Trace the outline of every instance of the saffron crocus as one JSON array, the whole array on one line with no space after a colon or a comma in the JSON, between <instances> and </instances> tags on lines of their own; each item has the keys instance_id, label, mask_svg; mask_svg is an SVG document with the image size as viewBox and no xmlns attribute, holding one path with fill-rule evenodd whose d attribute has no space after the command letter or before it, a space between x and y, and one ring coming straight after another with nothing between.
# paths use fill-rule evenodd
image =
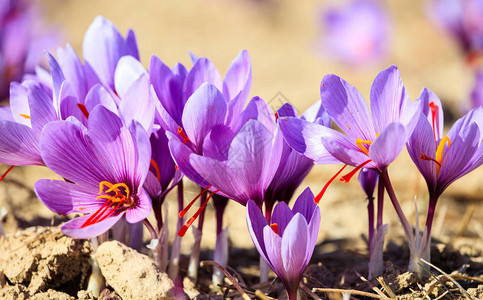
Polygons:
<instances>
[{"instance_id":1,"label":"saffron crocus","mask_svg":"<svg viewBox=\"0 0 483 300\"><path fill-rule=\"evenodd\" d=\"M0 4L0 101L8 96L10 82L20 80L26 74L33 74L37 65L42 62L44 49L53 47L57 43L58 37L56 32L46 28L42 29L42 18L34 2L30 0L3 0Z\"/></svg>"},{"instance_id":2,"label":"saffron crocus","mask_svg":"<svg viewBox=\"0 0 483 300\"><path fill-rule=\"evenodd\" d=\"M252 200L248 201L247 206L246 215L248 228L253 242L262 258L278 276L281 280L288 294L290 300L297 300L297 290L303 274L312 256L317 239L320 223L320 209L314 202L314 196L308 187L298 198L295 202L292 211L285 202L278 203L275 207L271 222L267 222L256 203Z\"/></svg>"},{"instance_id":3,"label":"saffron crocus","mask_svg":"<svg viewBox=\"0 0 483 300\"><path fill-rule=\"evenodd\" d=\"M479 52L483 51L483 25L482 21L483 17L483 3L478 0L432 0L429 7L428 12L431 18L452 36L458 43L463 52L470 54L468 57L471 63L472 56L472 52Z\"/></svg>"},{"instance_id":4,"label":"saffron crocus","mask_svg":"<svg viewBox=\"0 0 483 300\"><path fill-rule=\"evenodd\" d=\"M98 106L91 111L87 129L77 121L67 121L53 122L45 126L42 133L41 148L42 157L49 168L70 182L54 180L39 180L35 185L35 191L42 202L50 209L60 214L69 214L74 213L83 215L65 223L60 229L67 235L76 238L92 238L105 232L124 216L129 223L136 223L144 220L149 214L151 210L151 200L142 186L148 172L151 152L148 136L140 124L133 122L129 128L123 124L120 118L103 106Z\"/></svg>"},{"instance_id":5,"label":"saffron crocus","mask_svg":"<svg viewBox=\"0 0 483 300\"><path fill-rule=\"evenodd\" d=\"M382 5L370 0L354 0L341 7L334 7L324 8L321 12L320 20L323 30L319 43L320 52L329 57L351 65L360 65L373 63L379 61L387 54L389 45L389 33L390 23L387 13Z\"/></svg>"},{"instance_id":6,"label":"saffron crocus","mask_svg":"<svg viewBox=\"0 0 483 300\"><path fill-rule=\"evenodd\" d=\"M407 147L410 156L427 183L429 194L429 204L425 232L419 244L412 249L411 254L410 268L416 271L421 271L418 263L420 256L429 260L429 250L432 224L436 205L440 196L451 183L472 171L483 164L483 145L482 141L483 123L483 108L481 107L472 110L455 122L445 137L443 133L443 112L440 100L436 95L427 89L423 89L419 99L422 110L416 128L408 142Z\"/></svg>"}]
</instances>

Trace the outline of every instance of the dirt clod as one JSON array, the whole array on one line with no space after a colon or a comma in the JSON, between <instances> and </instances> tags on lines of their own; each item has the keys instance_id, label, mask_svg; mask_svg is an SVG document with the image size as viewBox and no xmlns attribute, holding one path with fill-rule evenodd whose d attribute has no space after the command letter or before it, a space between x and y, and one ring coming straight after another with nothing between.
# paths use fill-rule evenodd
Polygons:
<instances>
[{"instance_id":1,"label":"dirt clod","mask_svg":"<svg viewBox=\"0 0 483 300\"><path fill-rule=\"evenodd\" d=\"M169 299L173 297L173 292L174 284L168 277L166 273L160 272L154 263L152 259L116 241L102 243L98 248L96 254L96 258L102 273L106 280L106 283L110 286L124 299Z\"/></svg>"},{"instance_id":2,"label":"dirt clod","mask_svg":"<svg viewBox=\"0 0 483 300\"><path fill-rule=\"evenodd\" d=\"M26 286L30 294L34 294L39 291L45 291L51 288L55 288L62 285L67 290L71 290L74 294L83 287L85 280L90 268L89 260L92 247L89 241L83 240L73 239L64 235L58 228L52 227L34 227L18 232L14 235L0 237L0 253L6 253L0 257L0 273L3 273L10 283L15 284L22 284Z\"/></svg>"}]
</instances>

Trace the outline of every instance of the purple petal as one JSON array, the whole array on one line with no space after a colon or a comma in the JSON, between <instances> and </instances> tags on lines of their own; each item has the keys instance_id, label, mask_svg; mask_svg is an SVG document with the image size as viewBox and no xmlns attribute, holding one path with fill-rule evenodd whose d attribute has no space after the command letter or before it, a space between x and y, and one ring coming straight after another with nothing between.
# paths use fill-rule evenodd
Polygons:
<instances>
[{"instance_id":1,"label":"purple petal","mask_svg":"<svg viewBox=\"0 0 483 300\"><path fill-rule=\"evenodd\" d=\"M420 158L423 153L430 158L435 158L436 150L436 144L432 127L423 113L420 113L420 117L415 129L407 143L407 149L409 154L419 171L425 179L428 185L430 191L433 191L435 187L437 179L436 163L432 161L426 160Z\"/></svg>"},{"instance_id":2,"label":"purple petal","mask_svg":"<svg viewBox=\"0 0 483 300\"><path fill-rule=\"evenodd\" d=\"M212 84L206 83L193 93L193 94L188 100L185 106L182 117L183 126L190 141L194 144L198 151L201 151L202 147L202 142L211 129L216 125L223 124L227 109L225 99L216 87Z\"/></svg>"},{"instance_id":3,"label":"purple petal","mask_svg":"<svg viewBox=\"0 0 483 300\"><path fill-rule=\"evenodd\" d=\"M93 213L99 209L104 203L106 199L96 199L98 190L94 188L87 188L71 183L58 180L41 179L35 183L35 191L40 200L51 210L59 214L67 215L73 213L79 213L84 214Z\"/></svg>"},{"instance_id":4,"label":"purple petal","mask_svg":"<svg viewBox=\"0 0 483 300\"><path fill-rule=\"evenodd\" d=\"M31 112L31 116L32 128L40 134L43 127L48 123L52 121L57 121L58 117L55 110L53 106L52 99L46 94L42 88L37 85L31 85L28 89L28 95L30 108Z\"/></svg>"},{"instance_id":5,"label":"purple petal","mask_svg":"<svg viewBox=\"0 0 483 300\"><path fill-rule=\"evenodd\" d=\"M126 36L126 46L128 50L129 55L133 56L135 59L140 60L140 58L137 44L137 40L135 34L135 32L131 29L129 29Z\"/></svg>"},{"instance_id":6,"label":"purple petal","mask_svg":"<svg viewBox=\"0 0 483 300\"><path fill-rule=\"evenodd\" d=\"M39 142L39 138L30 127L15 122L7 121L0 121L0 163L12 165L44 165L43 161L40 155Z\"/></svg>"},{"instance_id":7,"label":"purple petal","mask_svg":"<svg viewBox=\"0 0 483 300\"><path fill-rule=\"evenodd\" d=\"M263 233L264 227L267 227L267 222L261 211L261 209L257 206L253 200L249 200L247 204L246 211L246 217L248 229L253 242L260 255L269 266L272 267L270 262L267 257L265 246Z\"/></svg>"},{"instance_id":8,"label":"purple petal","mask_svg":"<svg viewBox=\"0 0 483 300\"><path fill-rule=\"evenodd\" d=\"M278 116L279 118L288 117L298 117L298 114L294 107L289 103L286 103L280 107L277 111Z\"/></svg>"},{"instance_id":9,"label":"purple petal","mask_svg":"<svg viewBox=\"0 0 483 300\"><path fill-rule=\"evenodd\" d=\"M372 85L370 95L370 103L373 119L375 129L377 133L381 133L385 127L394 122L400 122L406 107L410 102L409 96L403 84L398 70L396 66L391 66L385 70L380 72L376 77Z\"/></svg>"},{"instance_id":10,"label":"purple petal","mask_svg":"<svg viewBox=\"0 0 483 300\"><path fill-rule=\"evenodd\" d=\"M228 154L231 143L236 134L228 127L223 125L217 125L212 129L205 139L203 143L203 156L210 157L222 161L226 161L228 158Z\"/></svg>"},{"instance_id":11,"label":"purple petal","mask_svg":"<svg viewBox=\"0 0 483 300\"><path fill-rule=\"evenodd\" d=\"M308 263L310 260L313 253L313 249L314 249L316 244L319 232L321 217L320 213L320 209L317 205L314 210L313 214L308 224L308 238L307 249L312 251L307 251L306 255L306 262Z\"/></svg>"},{"instance_id":12,"label":"purple petal","mask_svg":"<svg viewBox=\"0 0 483 300\"><path fill-rule=\"evenodd\" d=\"M157 165L159 172L159 177L158 184L160 184L162 190L166 190L173 179L176 170L175 168L175 164L171 156L168 144L168 139L164 131L160 130L151 134L150 141L151 147L152 159ZM150 168L155 172L158 172L154 168Z\"/></svg>"},{"instance_id":13,"label":"purple petal","mask_svg":"<svg viewBox=\"0 0 483 300\"><path fill-rule=\"evenodd\" d=\"M327 151L333 155L337 159L342 163L350 165L356 167L365 162L370 158L366 154L362 153L359 149L355 147L354 143L345 136L339 133L340 135L338 139L322 139L323 144ZM377 168L377 164L372 161L365 165L366 168L370 168L374 169Z\"/></svg>"},{"instance_id":14,"label":"purple petal","mask_svg":"<svg viewBox=\"0 0 483 300\"><path fill-rule=\"evenodd\" d=\"M298 213L302 214L307 221L308 222L310 222L317 206L314 201L314 195L309 187L307 187L299 196L295 202L292 210L294 214Z\"/></svg>"},{"instance_id":15,"label":"purple petal","mask_svg":"<svg viewBox=\"0 0 483 300\"><path fill-rule=\"evenodd\" d=\"M59 60L60 70L56 70L56 72L62 72L62 77L60 77L59 80L60 84L63 76L70 83L73 90L78 99L84 99L87 93L88 88L87 83L84 72L84 67L78 56L73 49L68 43L65 49L59 48L57 54ZM52 64L51 67L52 70Z\"/></svg>"},{"instance_id":16,"label":"purple petal","mask_svg":"<svg viewBox=\"0 0 483 300\"><path fill-rule=\"evenodd\" d=\"M126 210L126 218L127 222L132 223L136 223L141 221L148 217L151 211L152 206L151 203L151 199L145 190L141 188L137 196L136 206L130 208Z\"/></svg>"},{"instance_id":17,"label":"purple petal","mask_svg":"<svg viewBox=\"0 0 483 300\"><path fill-rule=\"evenodd\" d=\"M125 124L129 124L134 120L140 123L145 130L150 134L153 126L155 109L153 96L154 92L151 89L147 74L143 74L139 77L131 84L129 88L124 90L124 95L119 106L119 112L123 119Z\"/></svg>"},{"instance_id":18,"label":"purple petal","mask_svg":"<svg viewBox=\"0 0 483 300\"><path fill-rule=\"evenodd\" d=\"M139 79L143 75L148 76L146 71L142 64L136 59L133 56L127 55L120 58L115 70L114 79L115 89L120 98L125 98L126 93L130 89L131 85Z\"/></svg>"},{"instance_id":19,"label":"purple petal","mask_svg":"<svg viewBox=\"0 0 483 300\"><path fill-rule=\"evenodd\" d=\"M307 109L303 114L301 118L313 123L316 123L330 128L332 120L322 105L322 101L317 101L317 102Z\"/></svg>"},{"instance_id":20,"label":"purple petal","mask_svg":"<svg viewBox=\"0 0 483 300\"><path fill-rule=\"evenodd\" d=\"M433 129L436 134L436 139L439 140L443 138L444 117L443 112L442 105L440 99L431 91L425 88L423 88L417 101L419 101L422 112L427 118L432 127L432 114L429 105L430 102L434 102L437 108L435 112L435 120L434 124L435 128Z\"/></svg>"},{"instance_id":21,"label":"purple petal","mask_svg":"<svg viewBox=\"0 0 483 300\"><path fill-rule=\"evenodd\" d=\"M123 215L123 213L116 216L109 217L102 221L92 225L87 226L83 228L82 227L87 220L89 219L90 215L75 218L62 225L61 229L64 234L71 237L79 239L87 239L99 236L100 235L110 229Z\"/></svg>"},{"instance_id":22,"label":"purple petal","mask_svg":"<svg viewBox=\"0 0 483 300\"><path fill-rule=\"evenodd\" d=\"M247 50L243 50L233 61L231 65L226 74L223 86L223 93L226 99L232 100L240 93L244 94L238 99L241 103L240 112L243 107L243 105L247 100L251 85L252 81L252 73L251 62L249 54Z\"/></svg>"},{"instance_id":23,"label":"purple petal","mask_svg":"<svg viewBox=\"0 0 483 300\"><path fill-rule=\"evenodd\" d=\"M129 55L133 50L130 44L129 47L122 36L112 23L106 19L98 15L90 26L85 35L83 43L83 56L86 62L95 70L102 82L106 84L109 88L114 88L114 75L117 64L120 58L125 55ZM131 53L134 55L137 53Z\"/></svg>"},{"instance_id":24,"label":"purple petal","mask_svg":"<svg viewBox=\"0 0 483 300\"><path fill-rule=\"evenodd\" d=\"M369 157L375 162L376 162L379 168L382 169L387 166L396 159L399 154L403 149L406 142L406 129L402 124L398 123L392 123L387 125L380 135L375 140L369 149Z\"/></svg>"},{"instance_id":25,"label":"purple petal","mask_svg":"<svg viewBox=\"0 0 483 300\"><path fill-rule=\"evenodd\" d=\"M50 73L52 77L53 87L53 102L54 108L58 111L60 106L60 102L61 96L60 97L61 88L65 81L65 77L59 64L55 58L49 53L48 52L46 53L48 58L50 69ZM71 95L74 96L76 95Z\"/></svg>"},{"instance_id":26,"label":"purple petal","mask_svg":"<svg viewBox=\"0 0 483 300\"><path fill-rule=\"evenodd\" d=\"M328 164L341 163L337 159L328 152L323 145L322 140L335 134L342 135L342 134L324 126L308 122L302 119L289 117L287 118L280 118L278 122L280 129L283 133L283 136L288 145L296 151L313 160L317 164Z\"/></svg>"},{"instance_id":27,"label":"purple petal","mask_svg":"<svg viewBox=\"0 0 483 300\"><path fill-rule=\"evenodd\" d=\"M378 182L379 176L378 172L375 171L370 169L364 168L362 168L359 173L358 179L361 186L367 196L369 200L374 199L374 191Z\"/></svg>"},{"instance_id":28,"label":"purple petal","mask_svg":"<svg viewBox=\"0 0 483 300\"><path fill-rule=\"evenodd\" d=\"M307 223L304 217L300 214L296 214L287 226L282 237L281 248L280 248L284 271L287 275L287 279L291 281L284 284L296 289L299 283L298 281L303 273L308 263L306 259L308 253L312 254L313 250L307 248L309 240L308 233Z\"/></svg>"},{"instance_id":29,"label":"purple petal","mask_svg":"<svg viewBox=\"0 0 483 300\"><path fill-rule=\"evenodd\" d=\"M203 83L207 82L215 86L219 90L221 91L223 86L221 77L218 71L212 62L206 58L199 58L194 65L187 75L184 86L183 93L185 99L188 99Z\"/></svg>"},{"instance_id":30,"label":"purple petal","mask_svg":"<svg viewBox=\"0 0 483 300\"><path fill-rule=\"evenodd\" d=\"M281 251L282 243L282 239L279 235L274 232L272 228L267 225L263 229L263 235L266 252L267 257L268 261L268 264L281 280L285 283L287 277L287 273L284 268Z\"/></svg>"},{"instance_id":31,"label":"purple petal","mask_svg":"<svg viewBox=\"0 0 483 300\"><path fill-rule=\"evenodd\" d=\"M273 224L277 224L278 226L278 235L283 236L283 234L287 226L291 220L294 216L294 213L293 213L285 202L279 202L275 207L272 213L271 223Z\"/></svg>"},{"instance_id":32,"label":"purple petal","mask_svg":"<svg viewBox=\"0 0 483 300\"><path fill-rule=\"evenodd\" d=\"M10 85L10 108L12 115L13 119L18 123L31 127L31 120L21 115L30 116L30 110L28 98L28 91L26 87L21 84L13 81Z\"/></svg>"},{"instance_id":33,"label":"purple petal","mask_svg":"<svg viewBox=\"0 0 483 300\"><path fill-rule=\"evenodd\" d=\"M327 75L323 78L320 89L322 105L332 119L345 133L354 138L360 138L364 140L374 140L376 133L374 129L366 102L357 89L339 77L334 75Z\"/></svg>"},{"instance_id":34,"label":"purple petal","mask_svg":"<svg viewBox=\"0 0 483 300\"><path fill-rule=\"evenodd\" d=\"M88 111L91 111L96 105L101 105L105 107L116 114L118 114L118 109L115 101L112 97L107 91L101 84L97 84L91 88L87 94L85 101L85 105Z\"/></svg>"},{"instance_id":35,"label":"purple petal","mask_svg":"<svg viewBox=\"0 0 483 300\"><path fill-rule=\"evenodd\" d=\"M0 120L7 121L14 121L10 107L6 106L1 106L0 109Z\"/></svg>"},{"instance_id":36,"label":"purple petal","mask_svg":"<svg viewBox=\"0 0 483 300\"><path fill-rule=\"evenodd\" d=\"M275 122L275 116L272 110L261 97L255 96L250 101L245 109L241 114L242 115L238 118L236 126L230 126L233 128L234 132L238 132L248 121L252 119L261 122L270 132L274 132L276 127Z\"/></svg>"}]
</instances>

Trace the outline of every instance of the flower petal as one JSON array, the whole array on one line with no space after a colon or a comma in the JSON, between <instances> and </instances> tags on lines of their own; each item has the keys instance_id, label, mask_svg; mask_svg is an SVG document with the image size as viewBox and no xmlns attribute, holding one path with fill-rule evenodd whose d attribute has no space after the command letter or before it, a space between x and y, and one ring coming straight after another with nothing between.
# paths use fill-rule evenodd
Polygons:
<instances>
[{"instance_id":1,"label":"flower petal","mask_svg":"<svg viewBox=\"0 0 483 300\"><path fill-rule=\"evenodd\" d=\"M82 239L87 239L91 238L96 237L104 233L117 223L117 221L125 214L121 213L121 214L114 216L109 217L102 221L82 228L85 222L89 219L89 215L84 216L75 218L62 225L61 229L64 234L73 238Z\"/></svg>"},{"instance_id":2,"label":"flower petal","mask_svg":"<svg viewBox=\"0 0 483 300\"><path fill-rule=\"evenodd\" d=\"M263 228L263 235L266 252L266 255L268 260L268 264L281 280L285 283L288 274L287 273L284 268L281 251L282 243L282 238L271 229L268 225Z\"/></svg>"},{"instance_id":3,"label":"flower petal","mask_svg":"<svg viewBox=\"0 0 483 300\"><path fill-rule=\"evenodd\" d=\"M0 121L0 163L12 165L44 165L43 161L40 154L39 141L39 136L29 127L25 125L10 121Z\"/></svg>"},{"instance_id":4,"label":"flower petal","mask_svg":"<svg viewBox=\"0 0 483 300\"><path fill-rule=\"evenodd\" d=\"M278 122L284 138L288 145L296 151L313 160L317 164L328 164L341 163L337 159L326 150L322 142L322 140L331 136L336 133L336 131L321 125L309 122L298 118L289 117L287 118L280 118Z\"/></svg>"},{"instance_id":5,"label":"flower petal","mask_svg":"<svg viewBox=\"0 0 483 300\"><path fill-rule=\"evenodd\" d=\"M58 116L53 106L52 100L39 85L30 85L28 89L28 95L31 114L32 128L40 134L41 130L49 122L58 120Z\"/></svg>"},{"instance_id":6,"label":"flower petal","mask_svg":"<svg viewBox=\"0 0 483 300\"><path fill-rule=\"evenodd\" d=\"M105 107L116 114L118 114L118 110L117 105L115 101L110 94L101 84L97 84L91 88L87 94L85 101L85 105L88 111L90 111L97 105L101 105Z\"/></svg>"},{"instance_id":7,"label":"flower petal","mask_svg":"<svg viewBox=\"0 0 483 300\"><path fill-rule=\"evenodd\" d=\"M404 147L406 140L406 130L404 126L400 123L395 122L388 125L385 128L372 144L369 149L369 157L375 162L381 170L395 160Z\"/></svg>"},{"instance_id":8,"label":"flower petal","mask_svg":"<svg viewBox=\"0 0 483 300\"><path fill-rule=\"evenodd\" d=\"M320 87L321 95L321 101L324 108L331 118L344 132L353 138L360 138L364 140L374 140L376 133L374 129L366 102L357 89L339 77L334 75L326 75L323 79Z\"/></svg>"},{"instance_id":9,"label":"flower petal","mask_svg":"<svg viewBox=\"0 0 483 300\"><path fill-rule=\"evenodd\" d=\"M385 127L394 122L400 122L407 105L410 105L410 99L402 81L397 67L393 65L379 73L374 80L371 88L370 97L370 105L375 129L377 133L381 133Z\"/></svg>"},{"instance_id":10,"label":"flower petal","mask_svg":"<svg viewBox=\"0 0 483 300\"><path fill-rule=\"evenodd\" d=\"M205 83L197 90L193 94L188 100L185 106L182 117L183 126L187 136L194 145L198 151L201 151L203 141L206 136L213 127L224 122L227 109L225 99L218 89L213 84Z\"/></svg>"},{"instance_id":11,"label":"flower petal","mask_svg":"<svg viewBox=\"0 0 483 300\"><path fill-rule=\"evenodd\" d=\"M275 207L272 214L271 223L273 224L277 224L278 226L278 235L283 236L283 234L287 226L295 214L293 213L285 202L279 202Z\"/></svg>"},{"instance_id":12,"label":"flower petal","mask_svg":"<svg viewBox=\"0 0 483 300\"><path fill-rule=\"evenodd\" d=\"M145 190L141 188L137 195L136 206L130 208L126 210L126 218L127 222L132 223L136 223L141 221L148 217L151 211L152 206L151 199Z\"/></svg>"},{"instance_id":13,"label":"flower petal","mask_svg":"<svg viewBox=\"0 0 483 300\"><path fill-rule=\"evenodd\" d=\"M31 127L31 120L21 115L30 116L30 110L28 98L28 91L26 87L21 84L17 82L12 82L10 85L10 96L9 100L11 113L14 120L18 123Z\"/></svg>"},{"instance_id":14,"label":"flower petal","mask_svg":"<svg viewBox=\"0 0 483 300\"><path fill-rule=\"evenodd\" d=\"M295 215L287 226L282 237L280 248L284 271L287 275L286 282L283 284L288 288L297 288L301 277L308 263L306 259L308 253L312 254L313 248L311 249L307 248L309 240L308 233L307 223L304 217L300 214L295 214Z\"/></svg>"},{"instance_id":15,"label":"flower petal","mask_svg":"<svg viewBox=\"0 0 483 300\"><path fill-rule=\"evenodd\" d=\"M251 62L249 54L247 50L243 50L233 61L231 65L226 74L225 79L223 85L223 93L226 99L232 100L240 93L244 94L237 100L241 103L239 110L234 111L241 111L242 108L248 97L252 81L252 73Z\"/></svg>"},{"instance_id":16,"label":"flower petal","mask_svg":"<svg viewBox=\"0 0 483 300\"><path fill-rule=\"evenodd\" d=\"M317 206L314 201L314 195L309 187L307 187L298 197L294 204L293 208L292 209L293 213L299 213L304 216L304 217L309 223L311 220L313 215L315 210L316 210Z\"/></svg>"},{"instance_id":17,"label":"flower petal","mask_svg":"<svg viewBox=\"0 0 483 300\"><path fill-rule=\"evenodd\" d=\"M267 227L267 222L261 211L261 209L257 206L253 200L248 200L246 208L246 215L247 225L250 235L255 246L264 261L271 267L271 264L267 257L266 252L264 241L263 233L264 227Z\"/></svg>"},{"instance_id":18,"label":"flower petal","mask_svg":"<svg viewBox=\"0 0 483 300\"><path fill-rule=\"evenodd\" d=\"M59 180L41 179L35 183L35 192L40 200L51 210L59 214L67 215L68 214L75 213L88 214L97 211L104 203L106 199L96 199L98 191L93 188L89 189L75 184Z\"/></svg>"},{"instance_id":19,"label":"flower petal","mask_svg":"<svg viewBox=\"0 0 483 300\"><path fill-rule=\"evenodd\" d=\"M222 91L223 85L221 77L218 71L212 62L206 58L202 57L197 60L193 67L189 72L185 80L183 91L184 99L188 99L202 84L207 82L213 85L220 91Z\"/></svg>"},{"instance_id":20,"label":"flower petal","mask_svg":"<svg viewBox=\"0 0 483 300\"><path fill-rule=\"evenodd\" d=\"M126 92L130 89L131 85L139 79L143 75L149 76L148 75L142 64L136 59L133 56L127 55L120 58L118 62L115 70L114 79L115 89L120 98L124 98Z\"/></svg>"}]
</instances>

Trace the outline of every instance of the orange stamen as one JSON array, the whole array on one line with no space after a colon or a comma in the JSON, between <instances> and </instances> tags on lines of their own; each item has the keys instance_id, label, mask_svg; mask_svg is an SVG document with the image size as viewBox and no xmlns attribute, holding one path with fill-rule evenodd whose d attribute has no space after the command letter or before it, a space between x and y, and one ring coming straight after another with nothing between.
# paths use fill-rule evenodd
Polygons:
<instances>
[{"instance_id":1,"label":"orange stamen","mask_svg":"<svg viewBox=\"0 0 483 300\"><path fill-rule=\"evenodd\" d=\"M1 176L0 177L0 182L4 179L7 174L15 167L15 165L11 165L13 166L9 167L9 169L7 169L7 171Z\"/></svg>"},{"instance_id":2,"label":"orange stamen","mask_svg":"<svg viewBox=\"0 0 483 300\"><path fill-rule=\"evenodd\" d=\"M178 134L182 136L183 138L183 143L186 144L186 142L191 142L182 128L178 126Z\"/></svg>"},{"instance_id":3,"label":"orange stamen","mask_svg":"<svg viewBox=\"0 0 483 300\"><path fill-rule=\"evenodd\" d=\"M325 184L323 188L319 193L314 199L314 201L317 205L319 203L324 194L328 187L335 179L347 166L347 164L345 164L329 181Z\"/></svg>"},{"instance_id":4,"label":"orange stamen","mask_svg":"<svg viewBox=\"0 0 483 300\"><path fill-rule=\"evenodd\" d=\"M271 224L270 226L274 232L278 235L278 224L276 223Z\"/></svg>"},{"instance_id":5,"label":"orange stamen","mask_svg":"<svg viewBox=\"0 0 483 300\"><path fill-rule=\"evenodd\" d=\"M436 104L432 101L429 103L430 111L431 109L432 120L432 124L433 132L435 140L436 140L436 134L435 121L436 113L438 108Z\"/></svg>"},{"instance_id":6,"label":"orange stamen","mask_svg":"<svg viewBox=\"0 0 483 300\"><path fill-rule=\"evenodd\" d=\"M19 114L20 116L26 119L30 119L32 118L28 115L24 114Z\"/></svg>"},{"instance_id":7,"label":"orange stamen","mask_svg":"<svg viewBox=\"0 0 483 300\"><path fill-rule=\"evenodd\" d=\"M152 167L154 168L156 177L159 180L157 181L161 181L161 179L159 167L157 163L152 159L151 158L151 162L150 162Z\"/></svg>"},{"instance_id":8,"label":"orange stamen","mask_svg":"<svg viewBox=\"0 0 483 300\"><path fill-rule=\"evenodd\" d=\"M85 105L83 104L78 103L77 105L78 107L86 118L88 119L89 117L89 113Z\"/></svg>"},{"instance_id":9,"label":"orange stamen","mask_svg":"<svg viewBox=\"0 0 483 300\"><path fill-rule=\"evenodd\" d=\"M209 189L212 185L209 185L209 186L200 192L187 206L179 213L179 217L182 218L191 207L198 198Z\"/></svg>"},{"instance_id":10,"label":"orange stamen","mask_svg":"<svg viewBox=\"0 0 483 300\"><path fill-rule=\"evenodd\" d=\"M340 181L345 182L343 183L348 183L357 171L358 171L365 165L371 161L373 161L370 159L366 161L359 165L354 169L350 172L342 177L341 177Z\"/></svg>"},{"instance_id":11,"label":"orange stamen","mask_svg":"<svg viewBox=\"0 0 483 300\"><path fill-rule=\"evenodd\" d=\"M200 214L206 206L208 202L214 194L218 192L220 190L217 190L210 194L197 211L186 223L179 231L178 234L178 236L183 237L186 233L189 228Z\"/></svg>"},{"instance_id":12,"label":"orange stamen","mask_svg":"<svg viewBox=\"0 0 483 300\"><path fill-rule=\"evenodd\" d=\"M372 143L372 141L364 140L357 138L355 142L357 146L360 150L362 152L369 156L369 151L367 147L363 144L371 145Z\"/></svg>"},{"instance_id":13,"label":"orange stamen","mask_svg":"<svg viewBox=\"0 0 483 300\"><path fill-rule=\"evenodd\" d=\"M108 218L116 212L122 205L130 207L133 205L133 201L130 197L130 189L125 183L121 183L113 184L107 181L101 181L99 184L99 194L103 194L96 197L96 199L106 199L102 206L93 213L90 216L84 223L81 227L82 228L101 222ZM108 193L116 193L113 195ZM123 191L120 189L121 187Z\"/></svg>"}]
</instances>

